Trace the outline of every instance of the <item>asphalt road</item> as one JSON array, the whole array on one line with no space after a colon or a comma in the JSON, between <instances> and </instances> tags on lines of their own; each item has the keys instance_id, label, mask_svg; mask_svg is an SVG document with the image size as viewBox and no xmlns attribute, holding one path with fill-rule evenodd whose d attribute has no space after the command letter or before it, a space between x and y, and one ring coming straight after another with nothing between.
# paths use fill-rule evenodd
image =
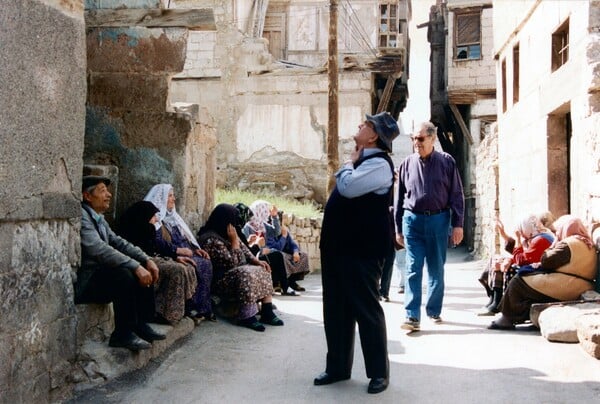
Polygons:
<instances>
[{"instance_id":1,"label":"asphalt road","mask_svg":"<svg viewBox=\"0 0 600 404\"><path fill-rule=\"evenodd\" d=\"M222 319L215 323L201 323L195 331L145 368L100 387L80 394L71 402L80 403L361 403L369 402L390 403L408 402L413 403L600 403L600 362L587 354L576 344L551 343L541 337L538 330L530 326L521 326L515 331L492 331L485 328L493 318L474 315L488 300L477 279L483 265L482 261L469 261L465 250L450 250L446 273L446 294L442 316L444 323L437 325L422 319L421 332L408 334L399 328L404 319L403 295L397 293L397 279L395 273L390 294L392 301L383 304L386 314L390 368L390 387L383 393L372 395L366 394L367 380L357 334L353 373L350 380L327 386L313 386L313 378L324 369L326 349L323 330L320 275L311 275L302 283L308 289L299 297L273 297L280 316L287 324L283 327L268 327L264 334L235 326Z\"/></svg>"}]
</instances>

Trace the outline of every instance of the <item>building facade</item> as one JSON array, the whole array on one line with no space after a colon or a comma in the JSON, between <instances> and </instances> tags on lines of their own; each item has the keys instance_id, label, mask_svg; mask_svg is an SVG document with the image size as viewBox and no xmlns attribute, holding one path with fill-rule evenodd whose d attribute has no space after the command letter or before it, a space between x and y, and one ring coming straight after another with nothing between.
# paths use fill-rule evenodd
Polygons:
<instances>
[{"instance_id":1,"label":"building facade","mask_svg":"<svg viewBox=\"0 0 600 404\"><path fill-rule=\"evenodd\" d=\"M182 72L174 76L169 97L172 102L184 102L202 105L215 122L217 135L217 186L273 192L304 200L315 200L322 203L326 200L326 142L328 122L328 78L327 74L329 2L312 0L260 1L174 0L169 3L174 8L211 7L215 12L216 30L190 33L186 63ZM407 22L410 17L410 1L358 1L339 1L338 11L339 91L339 154L344 155L353 147L352 136L365 113L375 113L380 104L398 118L406 103L408 71L407 66L408 37Z\"/></svg>"},{"instance_id":2,"label":"building facade","mask_svg":"<svg viewBox=\"0 0 600 404\"><path fill-rule=\"evenodd\" d=\"M598 133L600 118L598 107L600 103L599 86L600 38L598 34L600 25L599 3L595 1L531 1L494 1L494 30L497 86L498 90L498 133L499 207L501 217L508 223L514 223L523 213L549 211L557 217L568 212L578 216L586 223L600 220L600 144Z\"/></svg>"}]
</instances>

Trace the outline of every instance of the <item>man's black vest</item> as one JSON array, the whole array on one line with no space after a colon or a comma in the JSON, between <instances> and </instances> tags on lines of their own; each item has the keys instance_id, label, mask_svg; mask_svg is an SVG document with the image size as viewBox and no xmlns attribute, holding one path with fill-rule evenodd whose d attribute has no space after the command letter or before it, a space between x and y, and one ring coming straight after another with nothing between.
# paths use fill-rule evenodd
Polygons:
<instances>
[{"instance_id":1,"label":"man's black vest","mask_svg":"<svg viewBox=\"0 0 600 404\"><path fill-rule=\"evenodd\" d=\"M363 258L374 258L381 259L388 255L393 248L393 232L392 215L389 210L392 202L393 185L385 194L379 195L372 192L355 198L347 198L341 195L336 186L329 198L325 207L320 240L320 248L322 253L356 256ZM358 160L354 164L355 169L366 160L373 158L384 158L390 166L393 178L393 163L387 153L379 152Z\"/></svg>"}]
</instances>

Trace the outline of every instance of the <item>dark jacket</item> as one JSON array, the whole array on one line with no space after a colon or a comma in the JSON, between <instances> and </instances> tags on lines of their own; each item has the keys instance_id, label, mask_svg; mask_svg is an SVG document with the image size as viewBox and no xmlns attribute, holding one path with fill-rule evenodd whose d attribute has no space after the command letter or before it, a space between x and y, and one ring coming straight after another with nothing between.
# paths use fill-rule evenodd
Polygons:
<instances>
[{"instance_id":1,"label":"dark jacket","mask_svg":"<svg viewBox=\"0 0 600 404\"><path fill-rule=\"evenodd\" d=\"M139 266L145 264L149 257L140 249L114 233L104 218L100 218L100 223L106 230L106 241L101 237L99 225L93 218L92 213L92 208L83 202L81 210L82 217L81 224L81 263L75 285L75 300L87 286L90 278L94 271L101 270L110 270L111 268L124 267L133 271Z\"/></svg>"}]
</instances>

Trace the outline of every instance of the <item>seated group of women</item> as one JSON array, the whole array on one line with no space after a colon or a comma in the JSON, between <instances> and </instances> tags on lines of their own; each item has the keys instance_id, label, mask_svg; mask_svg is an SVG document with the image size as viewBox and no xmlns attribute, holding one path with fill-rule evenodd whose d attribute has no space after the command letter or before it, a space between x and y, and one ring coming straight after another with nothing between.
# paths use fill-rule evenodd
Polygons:
<instances>
[{"instance_id":1,"label":"seated group of women","mask_svg":"<svg viewBox=\"0 0 600 404\"><path fill-rule=\"evenodd\" d=\"M514 329L515 325L528 321L531 305L535 303L546 303L579 299L583 292L594 289L594 280L597 275L597 254L590 234L580 219L571 215L564 215L553 223L554 234L542 224L540 217L532 215L523 221L516 233L515 245L512 250L513 254L507 262L517 264L515 275L507 281L505 277L504 291L496 310L502 313L500 318L492 322L488 328L506 330ZM510 238L505 238L510 242Z\"/></svg>"},{"instance_id":2,"label":"seated group of women","mask_svg":"<svg viewBox=\"0 0 600 404\"><path fill-rule=\"evenodd\" d=\"M302 278L308 271L308 256L300 251L289 234L284 234L278 224L265 223L265 227L276 226L280 234L273 233L271 238L260 235L266 242L257 256L251 252L249 244L241 230L243 224L241 211L232 205L222 204L216 206L196 237L176 211L174 190L170 184L158 184L151 189L143 200L135 203L124 212L119 221L119 231L122 236L154 257L160 271L160 280L156 286L155 295L157 320L173 324L186 315L198 319L217 320L212 308L211 294L237 302L237 324L259 331L265 331L264 324L280 326L284 323L273 311L272 299L274 282L287 285L291 275L295 274L294 281ZM293 250L290 254L275 251L267 242L280 242L282 238L288 240ZM271 273L274 268L278 277L272 278ZM254 220L251 226L259 226L258 221ZM256 201L261 208L264 201ZM278 213L269 207L270 212Z\"/></svg>"}]
</instances>

